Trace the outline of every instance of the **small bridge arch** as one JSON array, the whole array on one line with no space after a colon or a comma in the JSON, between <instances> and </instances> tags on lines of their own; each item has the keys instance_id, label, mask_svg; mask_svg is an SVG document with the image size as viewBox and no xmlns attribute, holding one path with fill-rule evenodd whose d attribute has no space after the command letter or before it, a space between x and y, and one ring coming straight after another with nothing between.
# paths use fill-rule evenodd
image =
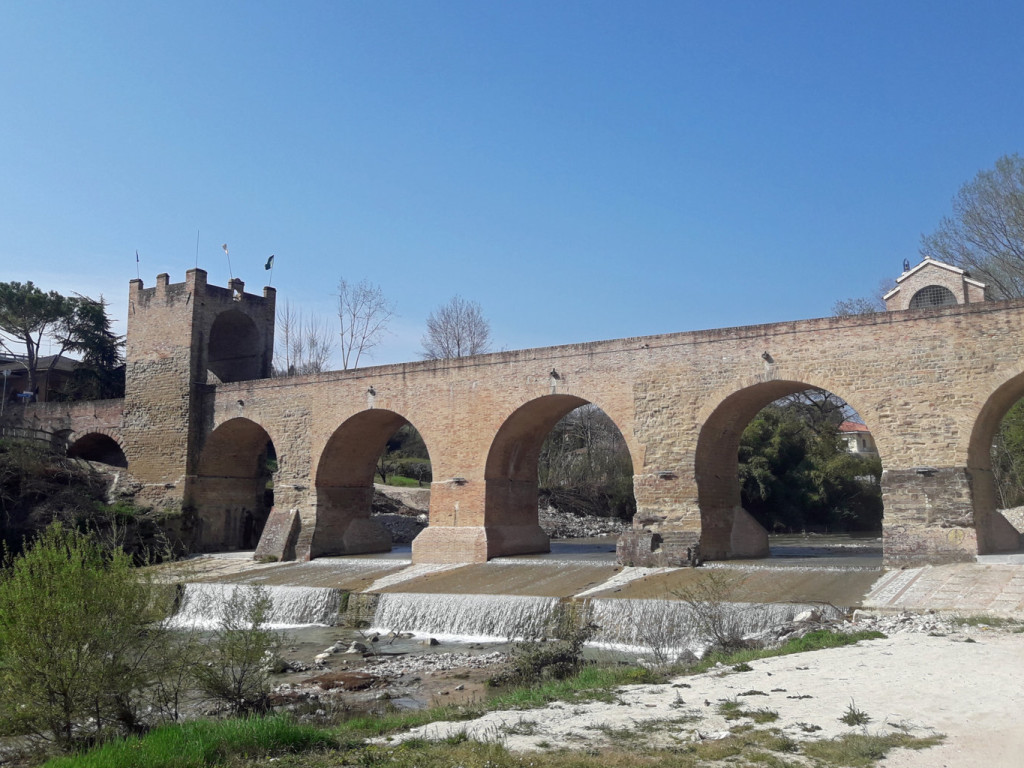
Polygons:
<instances>
[{"instance_id":1,"label":"small bridge arch","mask_svg":"<svg viewBox=\"0 0 1024 768\"><path fill-rule=\"evenodd\" d=\"M121 468L129 468L121 436L118 431L100 428L84 432L71 432L66 436L67 454L68 458L78 458Z\"/></svg>"}]
</instances>

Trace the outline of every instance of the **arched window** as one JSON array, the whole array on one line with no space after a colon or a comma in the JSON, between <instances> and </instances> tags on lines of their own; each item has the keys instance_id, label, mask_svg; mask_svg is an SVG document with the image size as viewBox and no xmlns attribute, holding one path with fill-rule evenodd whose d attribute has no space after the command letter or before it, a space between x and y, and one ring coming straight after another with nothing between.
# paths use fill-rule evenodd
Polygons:
<instances>
[{"instance_id":1,"label":"arched window","mask_svg":"<svg viewBox=\"0 0 1024 768\"><path fill-rule=\"evenodd\" d=\"M938 285L928 285L917 292L912 298L909 305L909 309L928 308L941 306L954 305L958 303L954 295L948 288Z\"/></svg>"}]
</instances>

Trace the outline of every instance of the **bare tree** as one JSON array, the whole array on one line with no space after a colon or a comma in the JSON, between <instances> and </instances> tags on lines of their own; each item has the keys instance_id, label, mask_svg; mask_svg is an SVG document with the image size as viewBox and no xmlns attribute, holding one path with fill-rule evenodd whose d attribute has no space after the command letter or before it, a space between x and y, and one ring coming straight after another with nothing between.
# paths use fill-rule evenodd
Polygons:
<instances>
[{"instance_id":1,"label":"bare tree","mask_svg":"<svg viewBox=\"0 0 1024 768\"><path fill-rule=\"evenodd\" d=\"M380 341L387 328L387 324L394 315L394 308L392 303L386 299L380 287L365 280L353 285L343 278L338 282L338 315L340 326L340 344L343 369L357 368L363 354L369 355L371 351Z\"/></svg>"},{"instance_id":2,"label":"bare tree","mask_svg":"<svg viewBox=\"0 0 1024 768\"><path fill-rule=\"evenodd\" d=\"M476 302L468 301L456 295L449 302L430 314L427 320L427 331L421 342L423 349L421 354L424 359L439 359L456 358L484 353L488 351L490 343L490 325L483 315L480 305Z\"/></svg>"},{"instance_id":3,"label":"bare tree","mask_svg":"<svg viewBox=\"0 0 1024 768\"><path fill-rule=\"evenodd\" d=\"M326 370L332 350L331 336L323 319L315 315L306 316L301 310L293 307L287 300L283 307L278 310L276 321L277 327L277 350L275 366L275 376L289 376L319 373Z\"/></svg>"},{"instance_id":4,"label":"bare tree","mask_svg":"<svg viewBox=\"0 0 1024 768\"><path fill-rule=\"evenodd\" d=\"M997 298L1024 298L1024 158L1014 154L998 158L994 168L979 172L973 180L963 185L953 203L953 216L944 218L934 233L922 236L920 255L950 263L970 271L973 276L986 283Z\"/></svg>"},{"instance_id":5,"label":"bare tree","mask_svg":"<svg viewBox=\"0 0 1024 768\"><path fill-rule=\"evenodd\" d=\"M860 297L837 300L832 307L832 315L836 317L845 317L882 312L886 310L884 297L896 284L894 278L883 278L878 284L871 297Z\"/></svg>"}]
</instances>

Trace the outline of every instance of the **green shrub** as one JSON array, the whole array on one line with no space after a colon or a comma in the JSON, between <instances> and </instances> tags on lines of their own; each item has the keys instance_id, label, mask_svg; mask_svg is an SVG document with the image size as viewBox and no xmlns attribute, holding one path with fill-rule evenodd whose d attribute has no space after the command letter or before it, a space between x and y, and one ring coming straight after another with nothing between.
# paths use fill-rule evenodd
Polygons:
<instances>
[{"instance_id":1,"label":"green shrub","mask_svg":"<svg viewBox=\"0 0 1024 768\"><path fill-rule=\"evenodd\" d=\"M141 738L134 738L108 744L84 754L50 761L45 768L196 768L224 764L229 759L246 760L336 746L336 741L327 733L313 726L301 725L286 716L218 721L197 721L155 729Z\"/></svg>"},{"instance_id":2,"label":"green shrub","mask_svg":"<svg viewBox=\"0 0 1024 768\"><path fill-rule=\"evenodd\" d=\"M194 674L198 688L210 698L229 705L236 714L264 713L269 709L270 675L275 654L281 643L279 634L265 628L272 604L267 591L261 587L236 587L225 604L220 625L213 633L205 663L196 666Z\"/></svg>"},{"instance_id":3,"label":"green shrub","mask_svg":"<svg viewBox=\"0 0 1024 768\"><path fill-rule=\"evenodd\" d=\"M590 621L590 612L578 604L558 604L549 621L556 639L526 638L514 645L512 660L503 671L489 679L488 683L493 686L514 685L528 685L542 679L563 680L578 673L583 665L583 646L593 635L598 627Z\"/></svg>"},{"instance_id":4,"label":"green shrub","mask_svg":"<svg viewBox=\"0 0 1024 768\"><path fill-rule=\"evenodd\" d=\"M163 617L158 593L132 568L131 559L122 551L106 552L95 539L55 524L0 573L0 687L4 692L8 730L54 741L64 749L105 737L108 731L131 731L139 728L138 714L143 694L160 664L159 630L152 627Z\"/></svg>"}]
</instances>

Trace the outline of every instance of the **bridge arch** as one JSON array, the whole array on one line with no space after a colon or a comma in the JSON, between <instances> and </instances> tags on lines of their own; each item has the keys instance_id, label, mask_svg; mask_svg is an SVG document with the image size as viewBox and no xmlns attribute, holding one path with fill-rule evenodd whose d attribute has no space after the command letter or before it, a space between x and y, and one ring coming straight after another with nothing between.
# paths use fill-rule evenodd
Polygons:
<instances>
[{"instance_id":1,"label":"bridge arch","mask_svg":"<svg viewBox=\"0 0 1024 768\"><path fill-rule=\"evenodd\" d=\"M1022 536L998 511L999 504L991 457L996 434L1004 418L1012 406L1024 396L1024 372L1018 372L996 387L980 407L971 430L967 451L967 464L972 490L975 526L977 534L978 554L984 554L1017 550L1021 548Z\"/></svg>"},{"instance_id":2,"label":"bridge arch","mask_svg":"<svg viewBox=\"0 0 1024 768\"><path fill-rule=\"evenodd\" d=\"M128 463L120 436L116 431L107 429L97 429L82 433L73 432L67 435L67 455L71 458L79 458L89 461L94 461L122 468L128 468Z\"/></svg>"},{"instance_id":3,"label":"bridge arch","mask_svg":"<svg viewBox=\"0 0 1024 768\"><path fill-rule=\"evenodd\" d=\"M371 518L375 465L389 439L403 426L412 423L400 413L382 408L373 408L359 412L347 419L335 430L327 441L317 463L314 477L316 500L316 524L311 545L310 557L387 551L391 549L391 535ZM425 443L428 438L421 433ZM428 455L431 446L427 443Z\"/></svg>"},{"instance_id":4,"label":"bridge arch","mask_svg":"<svg viewBox=\"0 0 1024 768\"><path fill-rule=\"evenodd\" d=\"M264 340L254 320L246 314L236 309L229 309L218 314L210 328L207 349L207 368L220 382L224 383L257 379L264 375Z\"/></svg>"},{"instance_id":5,"label":"bridge arch","mask_svg":"<svg viewBox=\"0 0 1024 768\"><path fill-rule=\"evenodd\" d=\"M707 410L701 416L694 461L694 474L697 490L697 502L700 512L700 552L705 559L750 558L766 557L769 553L768 532L742 507L738 457L741 437L745 428L764 407L784 397L816 388L843 397L834 387L815 382L815 376L748 380L725 396L711 401ZM873 428L874 412L856 411ZM882 445L886 442L876 440L880 456L884 456ZM847 404L856 409L847 399Z\"/></svg>"},{"instance_id":6,"label":"bridge arch","mask_svg":"<svg viewBox=\"0 0 1024 768\"><path fill-rule=\"evenodd\" d=\"M549 394L526 402L506 417L497 431L489 447L485 468L484 526L487 530L488 557L550 551L549 537L540 529L538 517L538 462L544 441L558 422L575 409L588 404L600 405L577 395ZM621 432L621 428L611 413L605 412ZM632 461L633 449L626 440Z\"/></svg>"},{"instance_id":7,"label":"bridge arch","mask_svg":"<svg viewBox=\"0 0 1024 768\"><path fill-rule=\"evenodd\" d=\"M186 500L187 504L200 511L198 521L197 548L203 551L255 549L273 504L273 490L267 486L272 476L267 459L276 460L276 452L270 435L262 425L246 417L235 417L222 422L206 438Z\"/></svg>"}]
</instances>

